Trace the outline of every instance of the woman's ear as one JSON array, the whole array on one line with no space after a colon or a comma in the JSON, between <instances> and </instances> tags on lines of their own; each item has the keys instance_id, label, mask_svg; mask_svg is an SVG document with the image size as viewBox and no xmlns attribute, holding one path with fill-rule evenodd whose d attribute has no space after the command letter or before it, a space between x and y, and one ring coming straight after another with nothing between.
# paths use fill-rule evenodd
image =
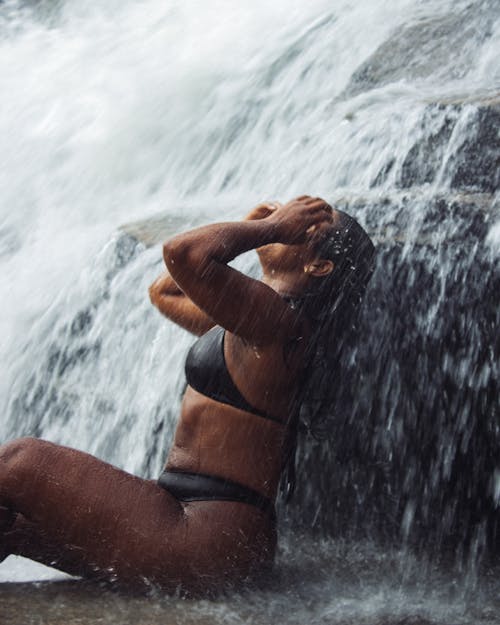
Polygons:
<instances>
[{"instance_id":1,"label":"woman's ear","mask_svg":"<svg viewBox=\"0 0 500 625\"><path fill-rule=\"evenodd\" d=\"M317 259L304 266L304 272L316 277L323 277L327 275L333 271L335 265L331 260L325 259Z\"/></svg>"}]
</instances>

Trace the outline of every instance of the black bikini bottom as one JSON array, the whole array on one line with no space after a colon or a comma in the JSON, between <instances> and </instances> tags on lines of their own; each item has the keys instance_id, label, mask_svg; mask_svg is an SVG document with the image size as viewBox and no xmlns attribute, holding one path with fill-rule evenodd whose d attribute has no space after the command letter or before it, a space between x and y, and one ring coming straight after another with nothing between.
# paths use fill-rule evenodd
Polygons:
<instances>
[{"instance_id":1,"label":"black bikini bottom","mask_svg":"<svg viewBox=\"0 0 500 625\"><path fill-rule=\"evenodd\" d=\"M271 500L250 488L235 482L222 478L205 474L170 471L165 470L160 476L157 483L181 501L232 501L250 504L269 514L274 517L274 506Z\"/></svg>"}]
</instances>

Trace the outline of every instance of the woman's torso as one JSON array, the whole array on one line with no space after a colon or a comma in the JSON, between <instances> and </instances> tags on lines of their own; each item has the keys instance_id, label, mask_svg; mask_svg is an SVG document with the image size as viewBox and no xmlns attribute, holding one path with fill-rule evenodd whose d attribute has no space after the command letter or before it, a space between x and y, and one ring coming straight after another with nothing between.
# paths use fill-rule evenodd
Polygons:
<instances>
[{"instance_id":1,"label":"woman's torso","mask_svg":"<svg viewBox=\"0 0 500 625\"><path fill-rule=\"evenodd\" d=\"M214 327L212 337L202 337L192 350L199 348L195 365L200 367L193 383L199 390L188 386L183 399L180 418L172 447L167 460L166 470L211 475L224 478L250 488L271 499L275 497L287 444L287 425L292 418L300 374L304 346L301 336L286 344L253 345L228 332L222 338L222 357L230 379L242 397L242 402L227 403L218 393L212 393L219 383L225 386L225 381L220 382L215 371L221 364L214 364L214 352L218 349L215 334L222 330ZM203 340L210 344L211 353L203 356ZM226 389L220 388L223 396Z\"/></svg>"}]
</instances>

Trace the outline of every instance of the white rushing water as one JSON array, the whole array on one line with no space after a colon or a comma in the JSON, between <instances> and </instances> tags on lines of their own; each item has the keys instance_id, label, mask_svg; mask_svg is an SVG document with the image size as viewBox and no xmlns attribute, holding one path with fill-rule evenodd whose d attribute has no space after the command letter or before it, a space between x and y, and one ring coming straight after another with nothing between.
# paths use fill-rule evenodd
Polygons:
<instances>
[{"instance_id":1,"label":"white rushing water","mask_svg":"<svg viewBox=\"0 0 500 625\"><path fill-rule=\"evenodd\" d=\"M376 191L370 190L374 179L392 154L402 159L416 138L426 104L460 97L485 98L500 92L500 10L496 1L394 0L383 2L339 0L211 1L111 0L0 2L0 268L1 313L0 318L0 440L29 433L86 450L131 471L150 476L158 472L173 427L182 385L182 361L190 337L159 317L148 302L147 287L161 269L160 247L127 246L118 231L121 224L163 213L178 217L185 226L201 221L239 218L261 199L287 199L306 192L332 199L394 190L394 179L389 175ZM405 600L420 616L440 622L469 622L465 598L440 610L443 597L425 597L393 580L398 571L386 566L379 591L373 578L340 590L336 601L325 597L338 591L333 578L343 573L334 546L321 545L323 579L303 586L311 596L306 599L295 574L293 601L310 606L301 616L281 614L282 622L325 622L349 622L386 614L384 606L403 617ZM430 39L424 29L414 41L391 51L401 62L387 62L368 84L356 72L380 47L407 28L428 23L441 25ZM274 608L255 611L256 622L265 622L286 604L283 586L270 599ZM245 622L245 598L226 606L228 622ZM306 555L292 559L298 570L311 571L311 546ZM445 171L426 189L430 193L448 189ZM7 561L0 568L0 580L19 578ZM499 226L495 223L487 239L495 255ZM475 622L497 622L488 610L488 605ZM467 128L467 111L461 115L457 141ZM36 570L24 564L20 577L36 577ZM379 556L370 550L371 568L376 570ZM370 597L365 604L360 590L366 582ZM353 564L358 556L356 546L350 552ZM419 222L417 209L409 221Z\"/></svg>"}]
</instances>

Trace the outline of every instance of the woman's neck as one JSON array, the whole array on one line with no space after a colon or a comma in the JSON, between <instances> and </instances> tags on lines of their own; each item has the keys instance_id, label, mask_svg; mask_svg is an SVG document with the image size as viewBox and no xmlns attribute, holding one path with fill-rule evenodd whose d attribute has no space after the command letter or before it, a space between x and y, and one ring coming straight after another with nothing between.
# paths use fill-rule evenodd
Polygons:
<instances>
[{"instance_id":1,"label":"woman's neck","mask_svg":"<svg viewBox=\"0 0 500 625\"><path fill-rule=\"evenodd\" d=\"M291 274L274 272L272 273L264 274L261 281L274 290L283 297L300 298L308 294L311 290L310 277L306 275L298 277L296 273Z\"/></svg>"}]
</instances>

